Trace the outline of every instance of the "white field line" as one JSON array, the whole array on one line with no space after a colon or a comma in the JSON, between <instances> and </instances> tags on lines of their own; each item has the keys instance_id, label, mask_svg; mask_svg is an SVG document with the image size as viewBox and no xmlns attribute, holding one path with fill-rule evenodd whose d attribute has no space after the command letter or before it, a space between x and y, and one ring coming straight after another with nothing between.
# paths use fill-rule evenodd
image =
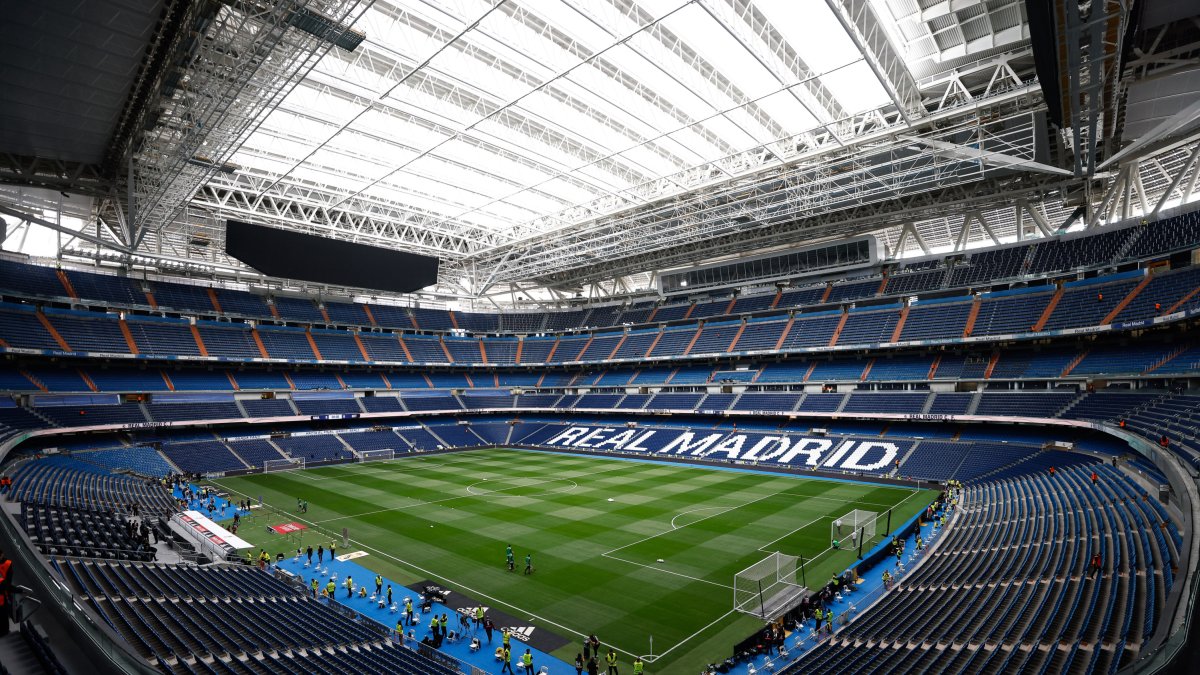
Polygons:
<instances>
[{"instance_id":1,"label":"white field line","mask_svg":"<svg viewBox=\"0 0 1200 675\"><path fill-rule=\"evenodd\" d=\"M414 564L361 542L351 539L349 541L354 543L360 548L371 551L383 557L388 558L415 571L425 574L428 578L442 581L449 585L457 587L477 597L489 601L498 606L502 606L517 611L517 615L526 615L534 619L580 637L586 637L587 634L546 618L482 592ZM698 636L736 612L736 610L730 610L691 635L681 640L671 647L661 653L650 656L642 655L647 660L653 662L670 653ZM808 496L807 499L818 499L848 503L864 504L891 508L900 504L919 492L915 489L910 495L900 502L891 506L866 502L858 502L819 496ZM668 530L661 533L653 535L601 554L602 556L632 564L639 564L619 558L610 554L633 545L659 536L672 530ZM771 496L787 494L787 489L782 491L764 496L746 503L726 508L722 513L756 502ZM319 523L316 521L311 521L286 511L282 512L298 521L314 525ZM831 547L808 559L808 562L816 561L832 550ZM627 656L634 657L635 653L613 645L616 651ZM718 583L696 579L698 581L728 588L732 588ZM225 488L231 492L250 498L247 494L229 488ZM514 452L535 452L516 449L510 449ZM709 516L688 524L690 525L713 516ZM595 475L606 471L588 473L588 475ZM670 573L679 576L687 576L677 573ZM650 569L660 569L651 566ZM715 508L725 508L723 507L711 507ZM658 570L668 572L668 570Z\"/></svg>"},{"instance_id":2,"label":"white field line","mask_svg":"<svg viewBox=\"0 0 1200 675\"><path fill-rule=\"evenodd\" d=\"M683 526L677 526L675 520L680 517L689 514L703 511L721 509L726 511L737 507L701 507L687 510L680 512L673 517L671 521L672 530ZM713 514L717 516L721 514Z\"/></svg>"},{"instance_id":3,"label":"white field line","mask_svg":"<svg viewBox=\"0 0 1200 675\"><path fill-rule=\"evenodd\" d=\"M799 531L823 519L832 519L832 516L824 515L818 517L799 527L761 546L758 550L764 552L776 552L767 548L779 541L786 538Z\"/></svg>"},{"instance_id":4,"label":"white field line","mask_svg":"<svg viewBox=\"0 0 1200 675\"><path fill-rule=\"evenodd\" d=\"M518 489L555 481L569 481L576 484L571 489L578 487L578 483L573 479L565 478L558 478L546 479L523 485L499 489L483 493L470 492L470 488L478 484L492 479L484 478L474 482L466 487L467 494L453 496L435 500L423 501L361 513L342 516L314 522L320 524L350 518L355 518L393 511L400 511L426 505L437 504L455 500L491 496L506 490ZM616 470L623 467L615 467L609 470L591 472L586 475L589 477ZM554 493L548 492L533 496L541 496ZM502 497L510 495L498 495Z\"/></svg>"},{"instance_id":5,"label":"white field line","mask_svg":"<svg viewBox=\"0 0 1200 675\"><path fill-rule=\"evenodd\" d=\"M727 617L736 612L736 610L730 610L696 632L680 641L673 646L661 653L646 657L646 660L653 662L665 656L679 647L693 639L702 633L723 620Z\"/></svg>"},{"instance_id":6,"label":"white field line","mask_svg":"<svg viewBox=\"0 0 1200 675\"><path fill-rule=\"evenodd\" d=\"M534 497L572 491L580 486L574 479L554 478L534 482L526 485L495 489L481 492L475 490L475 487L494 480L508 480L506 479L484 479L471 484L466 487L468 494L472 496L488 496L519 487L529 487L549 482L560 481L564 481L572 484L564 490L557 490L551 489L541 493L536 493L529 495L520 495L523 497ZM503 496L512 496L510 495L500 495Z\"/></svg>"},{"instance_id":7,"label":"white field line","mask_svg":"<svg viewBox=\"0 0 1200 675\"><path fill-rule=\"evenodd\" d=\"M400 456L390 460L376 460L366 464L377 464L403 461L416 465L393 468L388 469L390 473L408 472L423 469L431 469L456 464L469 463L474 460L462 459L457 461L445 460L441 456L423 457ZM355 464L337 465L329 467L317 467L313 469L289 469L284 471L270 472L277 474L283 473L292 474L299 478L313 482L318 482L330 480L347 480L347 476L341 475L318 477L309 472L324 468L333 468L353 474L368 475L367 467L355 471L362 463L353 463Z\"/></svg>"},{"instance_id":8,"label":"white field line","mask_svg":"<svg viewBox=\"0 0 1200 675\"><path fill-rule=\"evenodd\" d=\"M348 540L359 548L371 551L378 555L392 560L412 570L425 575L430 579L438 580L446 584L460 589L480 599L486 600L497 606L501 606L515 611L513 616L525 616L582 638L589 634L574 629L549 619L537 615L527 610L438 574L405 560L353 539ZM305 522L311 525L318 524L288 512L280 511L300 522ZM636 653L613 646L615 650L627 656L634 657ZM230 488L229 491L250 498L250 496Z\"/></svg>"},{"instance_id":9,"label":"white field line","mask_svg":"<svg viewBox=\"0 0 1200 675\"><path fill-rule=\"evenodd\" d=\"M877 504L859 501L820 496L813 496L791 493L786 489L774 493L769 493L763 496L744 503L727 507L706 507L715 509L720 508L725 509L719 513L703 517L679 527L674 526L674 517L672 521L672 529L668 529L605 552L605 554L610 554L671 532L691 526L703 521L723 514L729 511L741 508L775 496L788 495L810 499L833 501L845 504L862 504L881 507L890 507L889 505ZM684 511L675 516L682 515L691 511Z\"/></svg>"},{"instance_id":10,"label":"white field line","mask_svg":"<svg viewBox=\"0 0 1200 675\"><path fill-rule=\"evenodd\" d=\"M724 588L734 591L734 587L716 582L707 580L647 564L629 560L606 554L600 554L604 557L637 566L647 569L665 573L699 582Z\"/></svg>"}]
</instances>

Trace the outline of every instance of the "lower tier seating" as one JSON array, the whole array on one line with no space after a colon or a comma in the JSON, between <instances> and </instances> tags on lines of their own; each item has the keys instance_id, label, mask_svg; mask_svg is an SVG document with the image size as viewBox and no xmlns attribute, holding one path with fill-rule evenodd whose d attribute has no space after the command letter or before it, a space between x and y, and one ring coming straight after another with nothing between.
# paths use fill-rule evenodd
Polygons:
<instances>
[{"instance_id":1,"label":"lower tier seating","mask_svg":"<svg viewBox=\"0 0 1200 675\"><path fill-rule=\"evenodd\" d=\"M380 672L419 675L453 675L455 671L387 641L386 628L360 623L255 568L237 566L195 567L58 560L53 564L71 590L151 664L168 673L317 673Z\"/></svg>"},{"instance_id":2,"label":"lower tier seating","mask_svg":"<svg viewBox=\"0 0 1200 675\"><path fill-rule=\"evenodd\" d=\"M1159 508L1136 482L1118 469L1100 464L968 486L960 513L932 554L875 605L830 639L815 648L786 672L999 672L1110 673L1134 659L1157 627L1178 559ZM1089 567L1094 555L1099 554L1102 568L1094 573ZM1095 485L1088 477L1094 469L1100 478Z\"/></svg>"},{"instance_id":3,"label":"lower tier seating","mask_svg":"<svg viewBox=\"0 0 1200 675\"><path fill-rule=\"evenodd\" d=\"M114 512L55 506L27 502L22 505L21 520L23 528L42 554L50 556L75 556L127 560L150 561L154 559L154 551L135 538L127 527L128 519Z\"/></svg>"},{"instance_id":4,"label":"lower tier seating","mask_svg":"<svg viewBox=\"0 0 1200 675\"><path fill-rule=\"evenodd\" d=\"M169 492L159 482L110 473L107 469L63 456L51 456L26 462L18 467L13 477L12 499L16 501L90 510L130 512L132 504L140 514L160 514L174 511L174 502Z\"/></svg>"}]
</instances>

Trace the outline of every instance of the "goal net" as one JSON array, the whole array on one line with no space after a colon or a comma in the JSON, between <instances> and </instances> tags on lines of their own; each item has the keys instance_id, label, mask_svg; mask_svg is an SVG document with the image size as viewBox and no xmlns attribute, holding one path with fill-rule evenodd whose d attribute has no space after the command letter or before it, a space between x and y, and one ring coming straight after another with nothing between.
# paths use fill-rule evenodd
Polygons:
<instances>
[{"instance_id":1,"label":"goal net","mask_svg":"<svg viewBox=\"0 0 1200 675\"><path fill-rule=\"evenodd\" d=\"M797 602L806 590L799 580L798 558L775 552L766 558L737 573L734 578L734 609L766 620L779 616Z\"/></svg>"},{"instance_id":2,"label":"goal net","mask_svg":"<svg viewBox=\"0 0 1200 675\"><path fill-rule=\"evenodd\" d=\"M382 450L367 450L359 452L359 461L363 462L385 460L389 460L394 459L395 451L391 449L386 449Z\"/></svg>"},{"instance_id":3,"label":"goal net","mask_svg":"<svg viewBox=\"0 0 1200 675\"><path fill-rule=\"evenodd\" d=\"M875 536L878 513L864 510L853 510L848 513L834 519L831 525L831 547L834 542L838 542L840 548L857 548L860 542L868 545Z\"/></svg>"},{"instance_id":4,"label":"goal net","mask_svg":"<svg viewBox=\"0 0 1200 675\"><path fill-rule=\"evenodd\" d=\"M264 461L263 468L263 473L272 472L302 469L305 467L304 458L295 459L290 458L288 459L270 459Z\"/></svg>"}]
</instances>

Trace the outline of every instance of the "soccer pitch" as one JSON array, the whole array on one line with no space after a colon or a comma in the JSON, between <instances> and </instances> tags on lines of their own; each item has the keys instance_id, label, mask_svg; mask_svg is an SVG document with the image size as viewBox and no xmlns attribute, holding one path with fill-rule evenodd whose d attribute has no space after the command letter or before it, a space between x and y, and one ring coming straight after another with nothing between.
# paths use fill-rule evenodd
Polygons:
<instances>
[{"instance_id":1,"label":"soccer pitch","mask_svg":"<svg viewBox=\"0 0 1200 675\"><path fill-rule=\"evenodd\" d=\"M655 659L647 664L649 672L697 672L706 663L726 659L734 645L762 625L759 619L732 611L734 574L774 552L805 557L807 586L815 589L856 560L854 552L830 550L831 521L856 508L884 513L892 507L894 527L923 510L937 494L933 491L704 467L516 449L494 449L459 452L222 479L215 484L265 502L296 520L337 532L347 527L352 545L338 552L367 551L357 562L404 584L432 579L571 641L553 655L572 661L582 637L593 632L620 651L627 666L634 654L649 655L652 635ZM259 536L260 528L249 528L250 541L275 553L282 539ZM511 543L518 560L517 574L505 571L505 546ZM520 573L525 553L532 553L536 573L528 577ZM295 514L296 498L309 501L308 514ZM303 544L322 542L310 533Z\"/></svg>"}]
</instances>

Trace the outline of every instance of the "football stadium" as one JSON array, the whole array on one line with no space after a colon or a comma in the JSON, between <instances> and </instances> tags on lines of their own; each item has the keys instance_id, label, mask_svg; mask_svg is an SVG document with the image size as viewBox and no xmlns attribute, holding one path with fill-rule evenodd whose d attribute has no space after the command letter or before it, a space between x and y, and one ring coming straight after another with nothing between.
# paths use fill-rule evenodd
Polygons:
<instances>
[{"instance_id":1,"label":"football stadium","mask_svg":"<svg viewBox=\"0 0 1200 675\"><path fill-rule=\"evenodd\" d=\"M1170 0L13 0L4 3L0 121L0 675L164 674L653 675L875 673L1176 675L1200 670L1200 4Z\"/></svg>"}]
</instances>

